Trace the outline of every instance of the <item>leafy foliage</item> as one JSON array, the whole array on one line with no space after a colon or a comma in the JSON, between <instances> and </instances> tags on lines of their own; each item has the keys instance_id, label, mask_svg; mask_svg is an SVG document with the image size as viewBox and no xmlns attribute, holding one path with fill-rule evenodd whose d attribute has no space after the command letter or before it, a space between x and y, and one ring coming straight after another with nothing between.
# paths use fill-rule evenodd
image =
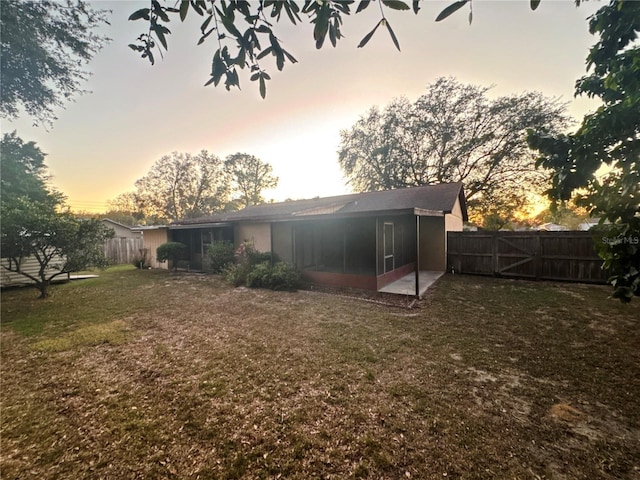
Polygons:
<instances>
[{"instance_id":1,"label":"leafy foliage","mask_svg":"<svg viewBox=\"0 0 640 480\"><path fill-rule=\"evenodd\" d=\"M38 123L51 124L56 119L54 109L62 106L77 93L84 93L80 88L81 83L86 80L89 74L83 67L101 49L108 39L96 32L101 25L108 24L106 10L95 10L87 2L80 0L68 0L64 2L44 1L4 0L1 5L0 26L2 33L1 43L0 70L1 95L0 112L3 117L16 119L22 109Z\"/></svg>"},{"instance_id":2,"label":"leafy foliage","mask_svg":"<svg viewBox=\"0 0 640 480\"><path fill-rule=\"evenodd\" d=\"M255 156L244 153L236 153L227 157L225 163L225 167L227 171L231 176L234 188L239 195L240 202L244 206L256 205L265 202L261 192L266 189L272 189L276 187L278 183L278 178L272 175L273 169L271 165L262 161Z\"/></svg>"},{"instance_id":3,"label":"leafy foliage","mask_svg":"<svg viewBox=\"0 0 640 480\"><path fill-rule=\"evenodd\" d=\"M0 205L0 242L2 246L2 256L9 263L3 268L31 279L39 290L42 298L46 297L52 279L67 272L82 270L91 266L100 267L107 266L102 247L104 242L112 233L99 220L81 220L66 212L58 212L63 200L62 195L49 189L44 161L45 155L33 142L24 143L14 132L3 136L0 146L0 159L2 170ZM23 269L27 258L33 258L38 262L39 268L36 276Z\"/></svg>"},{"instance_id":4,"label":"leafy foliage","mask_svg":"<svg viewBox=\"0 0 640 480\"><path fill-rule=\"evenodd\" d=\"M166 242L158 247L156 250L156 257L159 262L169 261L169 267L175 271L177 271L179 261L186 259L188 254L188 246L179 242Z\"/></svg>"},{"instance_id":5,"label":"leafy foliage","mask_svg":"<svg viewBox=\"0 0 640 480\"><path fill-rule=\"evenodd\" d=\"M246 286L252 288L263 288L280 291L296 291L300 284L300 276L298 272L288 264L284 262L276 262L274 265L269 262L264 262L255 265L247 275Z\"/></svg>"},{"instance_id":6,"label":"leafy foliage","mask_svg":"<svg viewBox=\"0 0 640 480\"><path fill-rule=\"evenodd\" d=\"M60 194L50 191L46 184L48 178L44 162L46 154L41 151L34 142L24 143L15 131L3 135L0 145L0 163L1 167L0 190L4 202L13 201L21 197L25 197L35 202L46 203L52 205L57 203L61 198Z\"/></svg>"},{"instance_id":7,"label":"leafy foliage","mask_svg":"<svg viewBox=\"0 0 640 480\"><path fill-rule=\"evenodd\" d=\"M578 195L577 203L589 210L590 214L601 217L602 227L610 229L597 243L599 254L604 260L603 267L611 271L610 281L614 287L613 296L625 302L640 294L640 183L640 48L637 43L640 26L640 2L613 0L589 19L590 33L599 35L599 40L591 49L587 59L588 74L576 82L576 94L600 99L604 104L594 112L586 115L577 131L567 135L556 135L540 129L529 131L529 144L540 152L539 165L552 170L552 187L548 193L556 200L567 200L578 189L583 192ZM595 175L603 164L610 170L600 179ZM619 244L610 239L621 238ZM603 226L608 219L610 227Z\"/></svg>"},{"instance_id":8,"label":"leafy foliage","mask_svg":"<svg viewBox=\"0 0 640 480\"><path fill-rule=\"evenodd\" d=\"M147 217L173 221L198 217L222 210L228 199L229 193L229 184L228 177L223 168L224 164L218 157L203 150L199 154L194 155L175 152L170 155L163 156L155 163L148 174L135 182L136 190L134 196L137 207Z\"/></svg>"},{"instance_id":9,"label":"leafy foliage","mask_svg":"<svg viewBox=\"0 0 640 480\"><path fill-rule=\"evenodd\" d=\"M215 273L222 273L228 265L233 264L234 260L235 250L233 243L226 241L216 241L211 244L208 249L207 254L209 258L210 266L211 270Z\"/></svg>"},{"instance_id":10,"label":"leafy foliage","mask_svg":"<svg viewBox=\"0 0 640 480\"><path fill-rule=\"evenodd\" d=\"M32 280L41 293L41 298L48 296L48 289L52 279L68 272L83 270L89 267L104 267L108 265L103 253L103 242L113 234L98 220L80 220L68 212L59 213L49 205L33 201L25 196L8 202L2 202L2 220L0 238L2 245L2 256L7 259L8 265L2 265L6 270L20 274ZM39 268L38 273L34 275L24 270L24 263L27 258L33 258L38 262Z\"/></svg>"},{"instance_id":11,"label":"leafy foliage","mask_svg":"<svg viewBox=\"0 0 640 480\"><path fill-rule=\"evenodd\" d=\"M528 128L546 128L557 132L567 124L564 105L535 92L526 93L489 100L486 95L488 88L462 84L451 78L441 78L427 88L427 92L412 103L405 98L395 99L381 111L375 107L359 119L351 129L342 131L339 162L345 176L356 191L375 191L446 182L464 182L468 203L472 215L502 214L510 208L520 206L517 201L525 201L530 191L541 190L546 174L535 170L535 157L527 147L526 132Z\"/></svg>"},{"instance_id":12,"label":"leafy foliage","mask_svg":"<svg viewBox=\"0 0 640 480\"><path fill-rule=\"evenodd\" d=\"M258 252L251 243L244 242L234 251L235 263L229 264L224 268L223 273L227 281L237 287L244 285L253 288L265 288L275 290L284 290L293 291L298 288L300 281L299 273L292 267L284 262L278 261L275 255L270 252Z\"/></svg>"}]
</instances>

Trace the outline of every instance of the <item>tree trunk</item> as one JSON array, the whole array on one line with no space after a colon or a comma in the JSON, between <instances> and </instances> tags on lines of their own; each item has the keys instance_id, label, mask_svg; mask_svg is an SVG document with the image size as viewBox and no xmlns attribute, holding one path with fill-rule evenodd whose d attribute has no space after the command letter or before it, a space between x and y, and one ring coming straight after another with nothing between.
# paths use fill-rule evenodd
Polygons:
<instances>
[{"instance_id":1,"label":"tree trunk","mask_svg":"<svg viewBox=\"0 0 640 480\"><path fill-rule=\"evenodd\" d=\"M40 293L39 299L44 299L48 297L49 295L48 288L49 290L50 280L45 280L41 282L38 282L36 285Z\"/></svg>"}]
</instances>

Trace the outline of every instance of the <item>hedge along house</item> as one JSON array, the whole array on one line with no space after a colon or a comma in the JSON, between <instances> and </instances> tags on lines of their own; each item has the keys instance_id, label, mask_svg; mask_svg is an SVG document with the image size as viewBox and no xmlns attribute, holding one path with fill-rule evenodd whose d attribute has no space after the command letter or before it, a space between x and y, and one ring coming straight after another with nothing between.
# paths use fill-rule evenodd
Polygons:
<instances>
[{"instance_id":1,"label":"hedge along house","mask_svg":"<svg viewBox=\"0 0 640 480\"><path fill-rule=\"evenodd\" d=\"M176 222L166 227L166 239L184 243L189 246L189 269L207 270L206 253L209 244L218 240L232 241L236 245L249 241L258 251L271 251L279 259L294 265L308 282L332 286L357 288L378 291L390 283L410 274L415 274L415 294L419 295L419 271L444 272L446 268L446 231L461 231L467 216L465 199L461 182L409 188L259 205L234 212L221 213L213 216Z\"/></svg>"}]
</instances>

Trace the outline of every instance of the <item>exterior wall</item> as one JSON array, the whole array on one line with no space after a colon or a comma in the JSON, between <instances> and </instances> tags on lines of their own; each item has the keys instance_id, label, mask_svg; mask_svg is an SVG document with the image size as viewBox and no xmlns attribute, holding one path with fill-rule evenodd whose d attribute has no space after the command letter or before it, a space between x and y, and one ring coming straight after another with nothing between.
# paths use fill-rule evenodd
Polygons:
<instances>
[{"instance_id":1,"label":"exterior wall","mask_svg":"<svg viewBox=\"0 0 640 480\"><path fill-rule=\"evenodd\" d=\"M375 276L358 275L352 274L329 272L324 272L308 270L301 271L304 279L311 283L322 285L370 290L377 291L377 280Z\"/></svg>"},{"instance_id":2,"label":"exterior wall","mask_svg":"<svg viewBox=\"0 0 640 480\"><path fill-rule=\"evenodd\" d=\"M294 264L293 253L293 226L289 223L274 223L272 226L272 230L273 240L272 251L280 260L290 264Z\"/></svg>"},{"instance_id":3,"label":"exterior wall","mask_svg":"<svg viewBox=\"0 0 640 480\"><path fill-rule=\"evenodd\" d=\"M168 262L161 263L156 260L156 251L158 247L168 241L168 232L167 228L160 228L162 229L144 230L143 233L143 245L146 250L147 248L147 255L149 259L149 265L153 268L157 268L168 269Z\"/></svg>"},{"instance_id":4,"label":"exterior wall","mask_svg":"<svg viewBox=\"0 0 640 480\"><path fill-rule=\"evenodd\" d=\"M271 251L271 223L240 223L235 226L234 231L235 245L238 246L243 242L247 241L253 244L256 250L263 252L267 252Z\"/></svg>"},{"instance_id":5,"label":"exterior wall","mask_svg":"<svg viewBox=\"0 0 640 480\"><path fill-rule=\"evenodd\" d=\"M462 211L460 205L459 199L457 199L451 214L445 214L445 229L448 233L448 231L463 231L463 218Z\"/></svg>"},{"instance_id":6,"label":"exterior wall","mask_svg":"<svg viewBox=\"0 0 640 480\"><path fill-rule=\"evenodd\" d=\"M415 261L405 265L385 274L377 276L377 290L381 289L387 285L407 275L412 272L415 272Z\"/></svg>"},{"instance_id":7,"label":"exterior wall","mask_svg":"<svg viewBox=\"0 0 640 480\"><path fill-rule=\"evenodd\" d=\"M446 271L446 244L445 221L445 217L420 217L420 263L419 270L442 271Z\"/></svg>"},{"instance_id":8,"label":"exterior wall","mask_svg":"<svg viewBox=\"0 0 640 480\"><path fill-rule=\"evenodd\" d=\"M20 274L6 270L4 266L9 266L9 259L2 257L0 271L0 286L4 287L22 285L30 285L34 283L32 280ZM40 265L35 257L31 256L23 259L21 269L27 273L35 277L39 276ZM58 256L50 261L46 272L47 276L53 275L61 270L64 266L66 262L66 257ZM55 278L59 279L68 279L70 274L66 273Z\"/></svg>"}]
</instances>

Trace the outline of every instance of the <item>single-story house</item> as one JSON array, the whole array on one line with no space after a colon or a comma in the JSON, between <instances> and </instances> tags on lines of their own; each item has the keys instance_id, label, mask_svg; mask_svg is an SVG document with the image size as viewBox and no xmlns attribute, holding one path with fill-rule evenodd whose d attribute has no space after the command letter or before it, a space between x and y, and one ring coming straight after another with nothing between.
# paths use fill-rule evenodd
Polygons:
<instances>
[{"instance_id":1,"label":"single-story house","mask_svg":"<svg viewBox=\"0 0 640 480\"><path fill-rule=\"evenodd\" d=\"M101 219L105 227L112 229L114 232L114 238L141 238L142 234L140 228L141 227L130 227L128 226L108 218Z\"/></svg>"},{"instance_id":2,"label":"single-story house","mask_svg":"<svg viewBox=\"0 0 640 480\"><path fill-rule=\"evenodd\" d=\"M461 231L467 218L466 202L461 182L408 188L266 204L248 207L239 211L221 213L213 216L176 222L166 226L143 229L144 245L152 255L151 266L165 268L167 264L159 264L155 259L156 247L167 241L182 242L189 247L189 268L195 270L207 270L206 250L212 242L222 240L239 245L243 242L251 242L258 251L270 252L297 268L308 282L326 285L377 290L392 282L413 272L418 276L419 271L446 271L446 240L448 231Z\"/></svg>"}]
</instances>

